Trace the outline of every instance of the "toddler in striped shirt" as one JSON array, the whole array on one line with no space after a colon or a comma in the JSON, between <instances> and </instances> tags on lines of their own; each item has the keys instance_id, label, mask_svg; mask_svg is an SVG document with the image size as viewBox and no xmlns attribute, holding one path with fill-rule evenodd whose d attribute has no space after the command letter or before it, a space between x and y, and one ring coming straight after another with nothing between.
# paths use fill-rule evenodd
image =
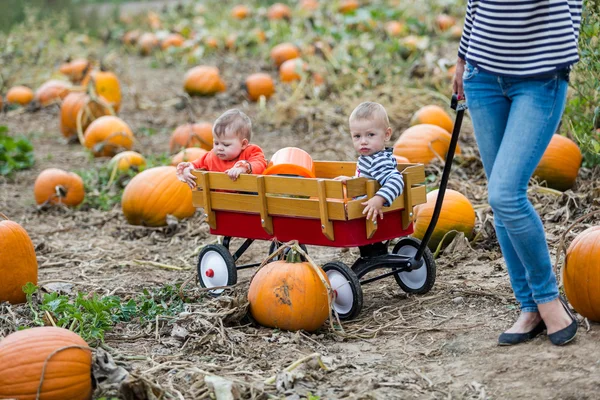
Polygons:
<instances>
[{"instance_id":1,"label":"toddler in striped shirt","mask_svg":"<svg viewBox=\"0 0 600 400\"><path fill-rule=\"evenodd\" d=\"M402 175L397 169L397 163L390 149L385 149L385 142L390 140L392 132L386 110L381 104L373 102L363 102L354 109L349 118L349 125L354 148L359 154L355 177L363 177L377 180L382 186L373 197L366 202L362 203L365 207L363 211L367 218L376 221L377 217L383 218L383 206L390 206L397 197L402 193L404 185ZM338 176L336 180L346 181L353 178L345 176Z\"/></svg>"}]
</instances>

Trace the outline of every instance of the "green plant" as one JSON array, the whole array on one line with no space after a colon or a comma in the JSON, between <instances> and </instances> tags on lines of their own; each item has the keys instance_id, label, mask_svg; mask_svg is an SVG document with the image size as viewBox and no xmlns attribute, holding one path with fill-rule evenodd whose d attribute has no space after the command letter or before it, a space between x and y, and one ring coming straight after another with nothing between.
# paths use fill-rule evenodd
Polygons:
<instances>
[{"instance_id":1,"label":"green plant","mask_svg":"<svg viewBox=\"0 0 600 400\"><path fill-rule=\"evenodd\" d=\"M30 168L34 163L34 159L33 146L27 138L23 137L15 139L7 135L8 129L6 126L0 126L0 175L8 176L12 175L14 171Z\"/></svg>"}]
</instances>

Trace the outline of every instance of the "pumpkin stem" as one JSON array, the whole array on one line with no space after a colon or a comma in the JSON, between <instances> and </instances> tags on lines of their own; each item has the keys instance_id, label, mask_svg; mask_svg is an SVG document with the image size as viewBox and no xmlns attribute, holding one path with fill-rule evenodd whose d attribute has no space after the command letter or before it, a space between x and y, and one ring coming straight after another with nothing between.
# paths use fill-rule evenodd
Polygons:
<instances>
[{"instance_id":1,"label":"pumpkin stem","mask_svg":"<svg viewBox=\"0 0 600 400\"><path fill-rule=\"evenodd\" d=\"M62 197L66 197L67 193L67 191L65 187L61 185L57 185L55 188L56 196L60 198Z\"/></svg>"},{"instance_id":2,"label":"pumpkin stem","mask_svg":"<svg viewBox=\"0 0 600 400\"><path fill-rule=\"evenodd\" d=\"M299 263L303 262L300 253L296 250L295 245L291 247L290 246L290 250L286 256L286 262L289 263Z\"/></svg>"},{"instance_id":3,"label":"pumpkin stem","mask_svg":"<svg viewBox=\"0 0 600 400\"><path fill-rule=\"evenodd\" d=\"M4 218L6 220L10 220L6 215L0 212L0 216Z\"/></svg>"}]
</instances>

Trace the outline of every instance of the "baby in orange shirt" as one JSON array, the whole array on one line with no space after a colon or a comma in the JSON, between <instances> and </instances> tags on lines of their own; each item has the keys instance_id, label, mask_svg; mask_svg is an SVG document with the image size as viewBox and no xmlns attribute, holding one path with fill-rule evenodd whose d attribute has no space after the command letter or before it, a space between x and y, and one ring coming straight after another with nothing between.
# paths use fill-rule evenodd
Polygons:
<instances>
[{"instance_id":1,"label":"baby in orange shirt","mask_svg":"<svg viewBox=\"0 0 600 400\"><path fill-rule=\"evenodd\" d=\"M213 149L198 159L192 162L182 162L177 165L176 172L179 180L186 183L193 189L197 186L195 176L190 172L194 169L224 172L234 181L243 173L254 174L261 174L266 168L267 163L262 149L258 146L250 143L252 131L251 119L244 113L237 109L231 109L222 114L215 122L213 126Z\"/></svg>"}]
</instances>

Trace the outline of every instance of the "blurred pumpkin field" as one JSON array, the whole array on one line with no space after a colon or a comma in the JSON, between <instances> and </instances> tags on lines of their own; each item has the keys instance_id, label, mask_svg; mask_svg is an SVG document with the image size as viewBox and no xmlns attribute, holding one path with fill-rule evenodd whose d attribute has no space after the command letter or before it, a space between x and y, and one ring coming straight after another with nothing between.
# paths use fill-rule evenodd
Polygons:
<instances>
[{"instance_id":1,"label":"blurred pumpkin field","mask_svg":"<svg viewBox=\"0 0 600 400\"><path fill-rule=\"evenodd\" d=\"M282 253L255 276L256 268L238 271L238 282L215 297L198 283L197 260L206 247L224 242L210 232L205 211L192 205L192 191L174 175L177 163L196 160L213 148L212 126L219 114L236 107L252 118L252 143L261 146L268 160L279 150L296 147L309 160L357 161L348 126L348 115L362 101L377 101L387 109L393 133L389 144L400 164L423 163L426 172L422 203L414 208L414 238L422 239L432 214L456 114L450 107L452 81L467 1L456 0L309 0L232 2L211 0L163 1L9 0L0 5L0 398L84 398L163 399L398 399L593 398L597 395L600 329L600 93L600 2L586 2L580 40L581 62L574 67L563 121L529 183L529 195L544 224L561 288L578 314L582 329L575 346L557 349L537 340L517 349L496 348L496 338L519 314L494 230L493 214L487 202L486 180L468 113L464 119L441 214L428 246L437 264L437 279L429 294L406 294L391 276L364 287L362 312L350 321L320 311L329 305L320 266L331 261L351 265L360 255L358 248L309 246ZM291 316L275 301L259 293L276 280L301 279L291 297L310 292L312 298ZM236 262L262 264L278 245L258 240ZM298 258L307 250L310 260Z\"/></svg>"}]
</instances>

